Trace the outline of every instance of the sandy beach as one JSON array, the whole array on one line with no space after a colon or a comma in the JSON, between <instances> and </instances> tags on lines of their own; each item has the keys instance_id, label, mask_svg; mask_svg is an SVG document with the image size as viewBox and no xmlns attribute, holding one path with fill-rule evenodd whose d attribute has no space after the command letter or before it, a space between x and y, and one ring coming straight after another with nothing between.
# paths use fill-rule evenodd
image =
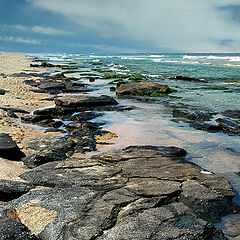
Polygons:
<instances>
[{"instance_id":1,"label":"sandy beach","mask_svg":"<svg viewBox=\"0 0 240 240\"><path fill-rule=\"evenodd\" d=\"M30 60L23 55L19 54L0 54L0 89L3 89L7 91L4 95L0 95L0 107L19 108L30 112L35 109L53 104L53 102L49 101L44 101L40 100L49 97L49 95L43 93L39 93L31 92L31 90L35 88L25 84L24 85L24 80L30 80L28 79L36 80L36 77L17 77L11 76L14 74L31 71L32 72L41 73L41 69L30 68ZM7 111L0 109L0 132L3 133L9 134L12 138L18 145L20 149L23 149L24 142L31 138L42 136L52 135L52 133L45 133L36 129L36 128L24 125L20 125L17 118L9 117ZM17 180L19 175L26 171L28 169L23 166L22 162L15 162L0 158L0 178L2 179ZM22 115L19 113L15 113L20 117ZM24 150L25 154L28 153Z\"/></svg>"}]
</instances>

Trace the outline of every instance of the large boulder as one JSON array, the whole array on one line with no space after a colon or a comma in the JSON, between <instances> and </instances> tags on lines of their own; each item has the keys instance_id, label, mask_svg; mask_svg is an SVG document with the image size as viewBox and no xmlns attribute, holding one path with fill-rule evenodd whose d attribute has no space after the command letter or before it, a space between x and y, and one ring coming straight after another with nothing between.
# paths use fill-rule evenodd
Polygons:
<instances>
[{"instance_id":1,"label":"large boulder","mask_svg":"<svg viewBox=\"0 0 240 240\"><path fill-rule=\"evenodd\" d=\"M84 107L95 107L109 105L118 105L118 103L114 98L107 96L93 97L95 96L77 95L73 96L71 95L67 95L69 96L65 96L55 99L55 103L57 107L79 108Z\"/></svg>"},{"instance_id":2,"label":"large boulder","mask_svg":"<svg viewBox=\"0 0 240 240\"><path fill-rule=\"evenodd\" d=\"M142 81L140 82L134 82L124 83L117 87L116 90L116 94L120 96L123 95L142 96L156 96L164 94L168 94L174 91L166 85L161 84L153 82L146 81Z\"/></svg>"},{"instance_id":3,"label":"large boulder","mask_svg":"<svg viewBox=\"0 0 240 240\"><path fill-rule=\"evenodd\" d=\"M23 157L23 153L20 150L16 143L9 135L4 133L0 133L0 157L11 160L15 160L18 161Z\"/></svg>"}]
</instances>

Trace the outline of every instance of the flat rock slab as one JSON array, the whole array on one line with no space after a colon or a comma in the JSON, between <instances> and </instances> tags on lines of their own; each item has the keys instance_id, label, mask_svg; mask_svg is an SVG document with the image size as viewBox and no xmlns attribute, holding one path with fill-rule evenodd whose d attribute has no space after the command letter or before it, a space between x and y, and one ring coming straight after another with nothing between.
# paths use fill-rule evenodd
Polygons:
<instances>
[{"instance_id":1,"label":"flat rock slab","mask_svg":"<svg viewBox=\"0 0 240 240\"><path fill-rule=\"evenodd\" d=\"M40 239L46 240L57 239L96 239L100 240L111 239L115 240L122 239L190 239L221 240L226 239L221 231L216 229L211 223L224 215L239 211L239 207L231 201L234 195L231 186L227 180L216 174L204 174L203 169L194 164L184 160L185 150L173 147L134 146L121 150L112 151L87 158L73 158L65 161L46 163L20 175L23 179L37 187L19 198L0 205L0 217L6 217L8 210L16 211L16 217L32 231Z\"/></svg>"},{"instance_id":2,"label":"flat rock slab","mask_svg":"<svg viewBox=\"0 0 240 240\"><path fill-rule=\"evenodd\" d=\"M107 96L103 96L97 97L81 95L75 96L68 95L70 96L65 96L55 99L55 103L57 107L66 107L71 108L71 107L75 108L88 107L95 107L109 105L118 105L118 103L114 98Z\"/></svg>"},{"instance_id":3,"label":"flat rock slab","mask_svg":"<svg viewBox=\"0 0 240 240\"><path fill-rule=\"evenodd\" d=\"M166 94L171 92L169 87L166 85L161 84L147 81L142 81L140 82L131 82L122 84L116 88L116 94L119 95L134 95L132 96L144 95L143 92L147 92L152 91L162 90L162 93L166 93Z\"/></svg>"},{"instance_id":4,"label":"flat rock slab","mask_svg":"<svg viewBox=\"0 0 240 240\"><path fill-rule=\"evenodd\" d=\"M16 161L20 160L23 155L16 143L14 142L10 136L4 133L0 133L0 157L11 160L16 160Z\"/></svg>"}]
</instances>

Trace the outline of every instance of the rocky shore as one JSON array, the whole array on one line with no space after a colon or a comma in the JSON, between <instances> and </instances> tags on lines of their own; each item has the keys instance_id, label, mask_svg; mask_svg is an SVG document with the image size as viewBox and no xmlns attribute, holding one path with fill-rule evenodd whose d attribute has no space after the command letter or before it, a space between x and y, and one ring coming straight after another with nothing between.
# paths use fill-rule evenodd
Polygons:
<instances>
[{"instance_id":1,"label":"rocky shore","mask_svg":"<svg viewBox=\"0 0 240 240\"><path fill-rule=\"evenodd\" d=\"M0 86L1 90L0 101L1 124L0 129L0 202L0 240L17 240L37 239L49 240L66 239L209 239L216 240L227 239L221 231L212 225L228 214L240 212L240 207L232 202L234 195L231 185L226 179L185 160L187 152L179 147L153 146L130 146L121 150L114 150L89 157L85 157L85 153L94 151L101 145L109 144L109 139L117 136L103 129L101 124L90 121L108 111L127 111L131 108L120 105L117 99L109 96L96 96L90 93L94 90L77 78L67 77L63 73L51 75L46 72L48 68L56 67L72 71L73 67L53 65L45 62L32 63L22 55L6 55L0 57ZM128 95L153 97L174 92L166 85L148 83L140 76L128 75L133 82L122 85L118 83L116 91L118 95ZM208 121L212 115L175 109L172 114L176 118L204 121ZM218 120L221 131L226 131L226 122ZM96 80L92 76L88 76L89 85ZM110 74L105 74L103 78L115 78ZM224 115L234 117L230 111ZM240 133L231 129L231 133L236 134ZM67 93L78 93L73 95Z\"/></svg>"}]
</instances>

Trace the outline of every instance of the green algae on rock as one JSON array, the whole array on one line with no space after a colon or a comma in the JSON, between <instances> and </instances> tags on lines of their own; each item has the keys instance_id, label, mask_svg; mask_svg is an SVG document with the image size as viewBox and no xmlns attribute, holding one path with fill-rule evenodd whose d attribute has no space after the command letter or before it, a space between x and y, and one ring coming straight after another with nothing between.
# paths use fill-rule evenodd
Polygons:
<instances>
[{"instance_id":1,"label":"green algae on rock","mask_svg":"<svg viewBox=\"0 0 240 240\"><path fill-rule=\"evenodd\" d=\"M122 84L116 88L116 94L119 96L125 95L138 96L145 96L156 97L160 97L167 94L174 92L176 90L171 89L169 86L157 83L145 81L140 81L142 82L131 82Z\"/></svg>"},{"instance_id":2,"label":"green algae on rock","mask_svg":"<svg viewBox=\"0 0 240 240\"><path fill-rule=\"evenodd\" d=\"M119 78L132 80L136 81L134 80L141 80L145 78L142 74L118 74L112 73L114 74L105 74L103 77L103 79L110 79Z\"/></svg>"}]
</instances>

